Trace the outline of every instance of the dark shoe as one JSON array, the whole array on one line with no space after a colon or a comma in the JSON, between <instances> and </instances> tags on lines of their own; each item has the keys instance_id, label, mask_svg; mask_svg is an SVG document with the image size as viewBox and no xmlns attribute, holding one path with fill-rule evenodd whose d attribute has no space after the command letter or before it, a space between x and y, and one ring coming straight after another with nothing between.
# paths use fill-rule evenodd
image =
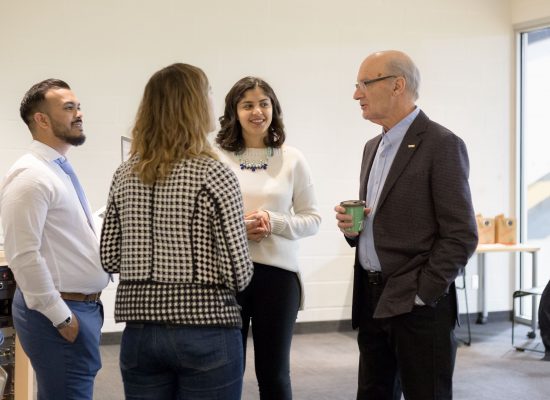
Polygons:
<instances>
[{"instance_id":1,"label":"dark shoe","mask_svg":"<svg viewBox=\"0 0 550 400\"><path fill-rule=\"evenodd\" d=\"M544 361L550 361L550 351L546 351L545 355L544 356L541 360Z\"/></svg>"}]
</instances>

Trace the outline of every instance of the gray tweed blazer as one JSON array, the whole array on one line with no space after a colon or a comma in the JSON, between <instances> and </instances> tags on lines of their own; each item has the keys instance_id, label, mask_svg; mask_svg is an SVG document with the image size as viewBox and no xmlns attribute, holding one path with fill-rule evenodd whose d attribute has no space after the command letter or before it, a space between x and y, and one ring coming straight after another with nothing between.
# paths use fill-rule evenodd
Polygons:
<instances>
[{"instance_id":1,"label":"gray tweed blazer","mask_svg":"<svg viewBox=\"0 0 550 400\"><path fill-rule=\"evenodd\" d=\"M383 277L386 284L375 312L374 317L389 317L409 312L413 309L416 293L427 304L433 304L449 290L457 276L475 250L477 243L477 231L468 180L469 162L466 147L462 140L444 127L432 121L421 111L408 130L396 155L381 193L373 224L375 247L381 263ZM365 200L369 173L382 135L379 135L365 144L360 177L360 198ZM360 272L362 268L358 261L356 252L352 317L353 326L357 327L365 293ZM355 246L358 240L349 240L350 245Z\"/></svg>"}]
</instances>

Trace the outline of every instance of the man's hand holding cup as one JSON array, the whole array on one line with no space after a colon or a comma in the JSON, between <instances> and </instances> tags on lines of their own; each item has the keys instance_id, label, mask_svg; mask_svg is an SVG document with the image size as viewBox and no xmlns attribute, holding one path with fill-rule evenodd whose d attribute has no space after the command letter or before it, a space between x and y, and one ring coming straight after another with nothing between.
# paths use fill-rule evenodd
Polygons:
<instances>
[{"instance_id":1,"label":"man's hand holding cup","mask_svg":"<svg viewBox=\"0 0 550 400\"><path fill-rule=\"evenodd\" d=\"M362 230L364 219L370 212L372 208L367 208L364 201L360 200L349 200L341 202L338 206L337 204L334 209L336 213L337 225L338 227L346 237L353 238L358 236Z\"/></svg>"}]
</instances>

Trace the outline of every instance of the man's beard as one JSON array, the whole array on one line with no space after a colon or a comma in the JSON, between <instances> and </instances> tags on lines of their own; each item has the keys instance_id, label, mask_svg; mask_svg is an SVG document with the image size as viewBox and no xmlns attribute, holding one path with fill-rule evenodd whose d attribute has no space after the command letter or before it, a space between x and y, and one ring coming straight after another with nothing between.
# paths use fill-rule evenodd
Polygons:
<instances>
[{"instance_id":1,"label":"man's beard","mask_svg":"<svg viewBox=\"0 0 550 400\"><path fill-rule=\"evenodd\" d=\"M73 146L78 146L82 145L85 141L86 140L86 136L83 134L79 135L81 136L73 137L67 136L60 138L62 139L67 143Z\"/></svg>"},{"instance_id":2,"label":"man's beard","mask_svg":"<svg viewBox=\"0 0 550 400\"><path fill-rule=\"evenodd\" d=\"M63 126L61 126L54 122L52 125L53 132L56 137L73 146L79 146L83 144L86 140L86 136L82 133L78 136L71 136L71 130ZM74 122L81 122L81 120L78 120Z\"/></svg>"}]
</instances>

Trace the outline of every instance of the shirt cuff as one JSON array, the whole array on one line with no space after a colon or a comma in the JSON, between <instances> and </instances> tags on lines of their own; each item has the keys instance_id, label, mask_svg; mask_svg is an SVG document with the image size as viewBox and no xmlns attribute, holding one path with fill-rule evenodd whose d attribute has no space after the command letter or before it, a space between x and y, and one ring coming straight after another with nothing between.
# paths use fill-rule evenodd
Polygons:
<instances>
[{"instance_id":1,"label":"shirt cuff","mask_svg":"<svg viewBox=\"0 0 550 400\"><path fill-rule=\"evenodd\" d=\"M59 298L58 302L52 307L47 310L44 310L42 313L51 321L54 326L57 326L68 318L68 316L72 315L72 312L63 299Z\"/></svg>"},{"instance_id":2,"label":"shirt cuff","mask_svg":"<svg viewBox=\"0 0 550 400\"><path fill-rule=\"evenodd\" d=\"M271 233L278 234L279 234L284 231L284 230L286 226L286 221L283 215L271 211L263 210L269 214L271 227Z\"/></svg>"},{"instance_id":3,"label":"shirt cuff","mask_svg":"<svg viewBox=\"0 0 550 400\"><path fill-rule=\"evenodd\" d=\"M426 304L422 301L418 295L415 295L415 305L418 306L425 306Z\"/></svg>"}]
</instances>

